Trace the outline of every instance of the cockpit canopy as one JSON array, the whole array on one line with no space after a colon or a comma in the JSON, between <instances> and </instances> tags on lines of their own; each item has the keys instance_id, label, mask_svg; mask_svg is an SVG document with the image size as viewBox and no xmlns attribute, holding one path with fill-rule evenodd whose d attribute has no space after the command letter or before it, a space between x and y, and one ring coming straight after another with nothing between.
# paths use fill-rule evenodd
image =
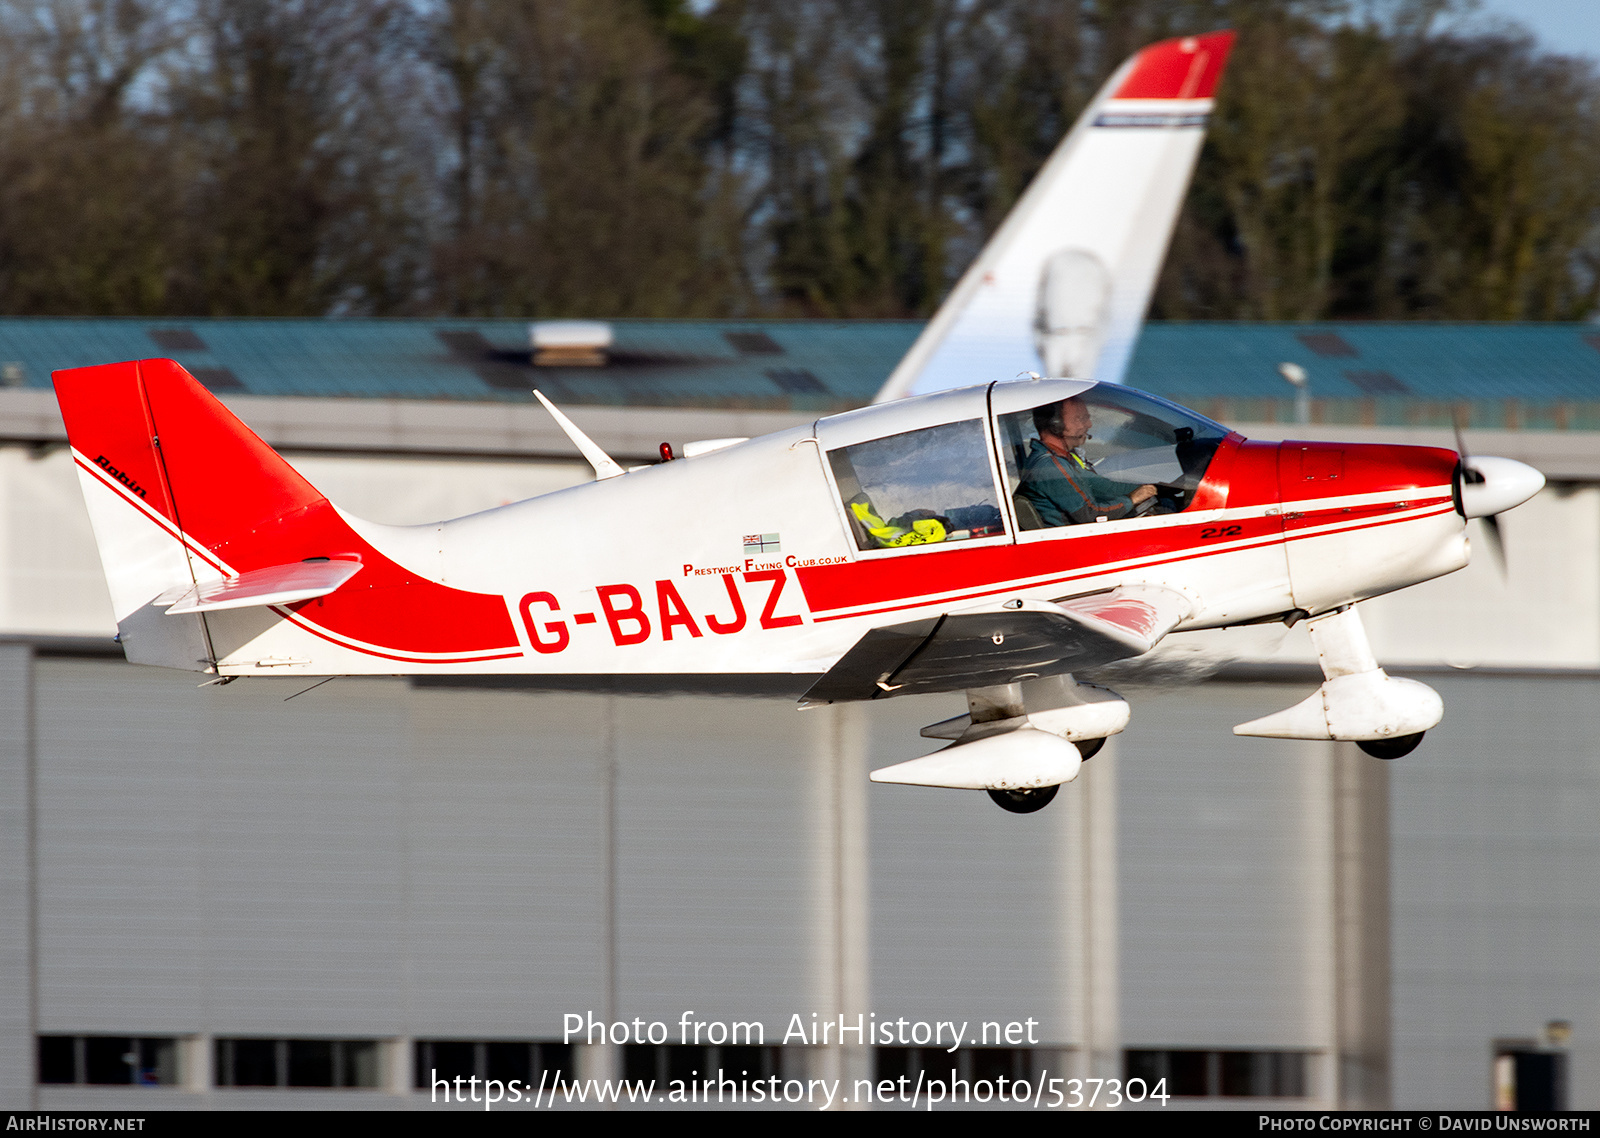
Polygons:
<instances>
[{"instance_id":1,"label":"cockpit canopy","mask_svg":"<svg viewBox=\"0 0 1600 1138\"><path fill-rule=\"evenodd\" d=\"M964 389L853 412L819 422L819 434L853 537L862 551L1005 539L1008 534L1077 524L1180 512L1187 507L1227 429L1173 403L1117 385L1071 380L1035 380Z\"/></svg>"}]
</instances>

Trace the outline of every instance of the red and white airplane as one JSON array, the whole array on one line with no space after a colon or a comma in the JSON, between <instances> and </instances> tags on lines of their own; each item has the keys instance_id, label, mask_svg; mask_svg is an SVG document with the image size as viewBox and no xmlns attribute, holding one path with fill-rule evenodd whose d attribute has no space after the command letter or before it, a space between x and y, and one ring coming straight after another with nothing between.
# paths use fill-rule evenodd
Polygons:
<instances>
[{"instance_id":1,"label":"red and white airplane","mask_svg":"<svg viewBox=\"0 0 1600 1138\"><path fill-rule=\"evenodd\" d=\"M1306 620L1327 680L1296 707L1236 728L1240 734L1355 741L1385 757L1405 753L1443 714L1439 697L1421 683L1387 676L1368 650L1355 603L1462 568L1468 559L1465 519L1503 511L1537 493L1544 479L1523 464L1430 448L1253 442L1170 402L1091 378L990 382L873 405L758 439L688 445L683 458L625 472L553 407L552 411L597 470L594 482L455 520L407 528L369 523L340 511L173 361L147 360L56 372L55 382L128 660L211 673L219 683L245 676L490 673L524 677L532 685L617 691L748 692L826 702L965 690L970 712L923 730L950 747L873 773L875 781L980 789L1014 812L1037 810L1131 714L1123 699L1072 674L1149 652L1169 634L1254 622ZM1162 109L1170 123L1104 127L1198 147L1182 115ZM960 313L932 335L926 359L960 346ZM1049 328L1036 324L1039 351L1050 354ZM1193 58L1198 40L1168 49Z\"/></svg>"}]
</instances>

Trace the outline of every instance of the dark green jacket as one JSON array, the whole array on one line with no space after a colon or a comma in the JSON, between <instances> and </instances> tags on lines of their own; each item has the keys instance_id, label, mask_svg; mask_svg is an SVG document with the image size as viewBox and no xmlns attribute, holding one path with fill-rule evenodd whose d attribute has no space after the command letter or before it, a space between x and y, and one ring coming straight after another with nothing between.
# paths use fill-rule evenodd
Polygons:
<instances>
[{"instance_id":1,"label":"dark green jacket","mask_svg":"<svg viewBox=\"0 0 1600 1138\"><path fill-rule=\"evenodd\" d=\"M1130 496L1137 486L1112 481L1095 473L1075 452L1065 458L1055 455L1039 439L1033 439L1022 473L1019 493L1032 504L1046 527L1055 527L1075 523L1092 522L1102 516L1113 519L1127 516L1133 507Z\"/></svg>"}]
</instances>

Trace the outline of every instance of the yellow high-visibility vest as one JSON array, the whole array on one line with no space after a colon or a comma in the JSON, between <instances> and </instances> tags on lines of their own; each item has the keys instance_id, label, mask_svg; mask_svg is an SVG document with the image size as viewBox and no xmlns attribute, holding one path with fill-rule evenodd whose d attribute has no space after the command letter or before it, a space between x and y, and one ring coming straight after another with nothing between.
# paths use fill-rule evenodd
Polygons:
<instances>
[{"instance_id":1,"label":"yellow high-visibility vest","mask_svg":"<svg viewBox=\"0 0 1600 1138\"><path fill-rule=\"evenodd\" d=\"M914 521L909 529L891 525L873 513L869 503L862 501L852 501L849 505L853 514L870 536L882 546L888 548L945 541L946 529L937 519L923 519Z\"/></svg>"}]
</instances>

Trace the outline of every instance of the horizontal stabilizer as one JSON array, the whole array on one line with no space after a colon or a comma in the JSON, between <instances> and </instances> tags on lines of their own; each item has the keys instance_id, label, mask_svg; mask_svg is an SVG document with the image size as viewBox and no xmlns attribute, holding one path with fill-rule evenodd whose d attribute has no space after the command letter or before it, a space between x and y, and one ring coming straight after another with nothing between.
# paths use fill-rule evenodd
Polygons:
<instances>
[{"instance_id":1,"label":"horizontal stabilizer","mask_svg":"<svg viewBox=\"0 0 1600 1138\"><path fill-rule=\"evenodd\" d=\"M169 616L241 608L287 604L328 595L342 586L362 569L360 561L317 559L251 570L234 577L204 582L179 593L166 611Z\"/></svg>"},{"instance_id":2,"label":"horizontal stabilizer","mask_svg":"<svg viewBox=\"0 0 1600 1138\"><path fill-rule=\"evenodd\" d=\"M1146 653L1192 610L1184 595L1158 586L1124 586L1107 592L1060 602L1019 599L869 631L806 693L809 702L868 700L891 694L952 691L1007 684L1034 677L1065 674Z\"/></svg>"}]
</instances>

